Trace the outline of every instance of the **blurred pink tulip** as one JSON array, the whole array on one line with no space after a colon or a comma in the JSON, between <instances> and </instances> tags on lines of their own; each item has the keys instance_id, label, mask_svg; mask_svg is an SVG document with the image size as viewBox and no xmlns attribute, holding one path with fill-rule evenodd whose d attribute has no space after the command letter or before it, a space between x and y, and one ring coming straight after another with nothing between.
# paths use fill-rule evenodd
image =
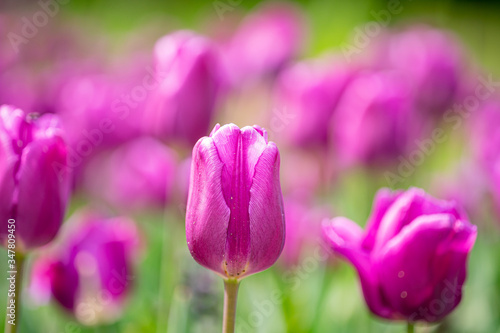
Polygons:
<instances>
[{"instance_id":1,"label":"blurred pink tulip","mask_svg":"<svg viewBox=\"0 0 500 333\"><path fill-rule=\"evenodd\" d=\"M156 65L156 80L161 83L158 88L154 90L146 108L144 119L146 130L163 139L176 141L188 145L192 145L202 136L207 135L218 100L220 96L224 80L218 55L215 47L211 41L190 31L178 31L158 39L154 49L154 57Z\"/></svg>"},{"instance_id":2,"label":"blurred pink tulip","mask_svg":"<svg viewBox=\"0 0 500 333\"><path fill-rule=\"evenodd\" d=\"M114 321L118 318L122 311L133 282L133 260L139 247L139 236L136 227L132 221L122 217L106 218L92 212L81 212L72 217L65 226L62 242L49 249L35 261L32 273L30 292L33 298L39 302L45 302L52 298L75 316L77 320L86 325L92 325Z\"/></svg>"},{"instance_id":3,"label":"blurred pink tulip","mask_svg":"<svg viewBox=\"0 0 500 333\"><path fill-rule=\"evenodd\" d=\"M307 62L298 63L284 70L279 76L276 83L273 113L270 124L274 132L285 137L286 141L293 145L305 147L317 146L324 147L329 143L329 123L339 100L349 80L353 75L352 71L340 63L336 63L331 60L324 59L323 61Z\"/></svg>"},{"instance_id":4,"label":"blurred pink tulip","mask_svg":"<svg viewBox=\"0 0 500 333\"><path fill-rule=\"evenodd\" d=\"M170 200L175 179L176 165L175 152L155 139L143 137L124 144L113 151L104 151L89 162L85 169L83 179L84 188L88 191L92 198L101 200L124 212L136 211L142 209L163 209Z\"/></svg>"},{"instance_id":5,"label":"blurred pink tulip","mask_svg":"<svg viewBox=\"0 0 500 333\"><path fill-rule=\"evenodd\" d=\"M396 73L388 72L367 72L358 74L348 85L339 102L331 124L333 133L331 138L332 146L335 150L342 166L350 166L354 164L375 165L383 165L393 163L398 157L407 153L421 133L423 126L420 118L415 114L411 99L411 91L406 81Z\"/></svg>"},{"instance_id":6,"label":"blurred pink tulip","mask_svg":"<svg viewBox=\"0 0 500 333\"><path fill-rule=\"evenodd\" d=\"M274 3L265 5L247 17L224 48L224 55L226 70L230 78L231 85L237 85L260 78L266 75L274 75L289 62L297 56L302 46L304 37L304 20L299 10L288 3Z\"/></svg>"},{"instance_id":7,"label":"blurred pink tulip","mask_svg":"<svg viewBox=\"0 0 500 333\"><path fill-rule=\"evenodd\" d=\"M54 115L45 115L37 119L13 107L5 105L0 107L0 216L1 224L0 237L4 245L8 234L7 224L9 219L15 219L16 251L24 252L46 244L55 237L61 225L69 198L70 178L67 170L67 149L58 117Z\"/></svg>"}]
</instances>

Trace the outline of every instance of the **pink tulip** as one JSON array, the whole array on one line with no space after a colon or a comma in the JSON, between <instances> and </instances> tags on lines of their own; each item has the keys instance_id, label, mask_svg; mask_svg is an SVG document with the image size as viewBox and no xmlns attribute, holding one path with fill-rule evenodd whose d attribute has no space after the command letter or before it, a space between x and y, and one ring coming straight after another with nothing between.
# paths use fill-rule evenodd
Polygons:
<instances>
[{"instance_id":1,"label":"pink tulip","mask_svg":"<svg viewBox=\"0 0 500 333\"><path fill-rule=\"evenodd\" d=\"M303 43L304 23L299 11L289 4L282 3L280 4L266 5L245 19L228 44L224 51L226 69L233 85L240 85L244 82L252 81L266 75L274 75L298 54Z\"/></svg>"},{"instance_id":2,"label":"pink tulip","mask_svg":"<svg viewBox=\"0 0 500 333\"><path fill-rule=\"evenodd\" d=\"M192 256L199 264L217 273L225 279L238 279L267 269L277 260L283 248L285 237L285 225L279 175L280 158L276 144L267 140L267 132L259 126L239 128L233 124L221 126L217 125L209 136L200 138L193 150L190 185L186 218L186 229L188 246Z\"/></svg>"},{"instance_id":3,"label":"pink tulip","mask_svg":"<svg viewBox=\"0 0 500 333\"><path fill-rule=\"evenodd\" d=\"M85 188L93 198L101 200L115 208L127 212L143 209L161 209L169 202L175 178L176 164L175 152L155 139L144 137L129 142L110 152L106 151L92 159L85 168L83 180Z\"/></svg>"},{"instance_id":4,"label":"pink tulip","mask_svg":"<svg viewBox=\"0 0 500 333\"><path fill-rule=\"evenodd\" d=\"M45 115L37 119L26 114L19 109L4 105L0 107L0 224L0 237L5 245L8 232L7 224L9 219L15 219L16 251L24 252L46 244L55 237L61 225L69 198L70 178L67 169L67 149L58 117L53 115Z\"/></svg>"},{"instance_id":5,"label":"pink tulip","mask_svg":"<svg viewBox=\"0 0 500 333\"><path fill-rule=\"evenodd\" d=\"M88 325L114 321L121 313L125 304L127 294L131 290L133 279L132 263L139 246L139 238L137 229L132 221L122 217L106 218L92 212L84 212L76 215L68 221L63 232L64 237L61 243L55 245L35 261L30 288L31 295L39 302L44 302L53 299L70 312L81 322Z\"/></svg>"},{"instance_id":6,"label":"pink tulip","mask_svg":"<svg viewBox=\"0 0 500 333\"><path fill-rule=\"evenodd\" d=\"M190 31L179 31L161 38L156 44L154 50L154 57L156 65L156 80L162 83L151 93L151 97L145 110L144 125L149 132L164 139L176 141L191 145L195 143L200 137L207 134L220 95L223 77L220 71L220 66L215 47L211 41Z\"/></svg>"},{"instance_id":7,"label":"pink tulip","mask_svg":"<svg viewBox=\"0 0 500 333\"><path fill-rule=\"evenodd\" d=\"M365 232L355 223L343 217L324 222L323 231L333 250L351 262L358 272L366 302L370 310L378 316L389 319L413 322L420 320L430 322L439 321L451 312L460 302L462 295L462 289L466 276L467 257L473 246L477 235L476 227L470 223L465 215L454 202L440 201L429 196L422 190L413 188L405 192L400 191L392 192L386 189L380 190L375 199L373 208Z\"/></svg>"},{"instance_id":8,"label":"pink tulip","mask_svg":"<svg viewBox=\"0 0 500 333\"><path fill-rule=\"evenodd\" d=\"M274 131L285 138L290 144L305 147L326 147L329 142L329 124L338 102L349 80L353 75L351 70L347 69L340 63L328 63L324 60L320 62L304 62L296 64L284 70L278 77L274 94L274 108L270 124Z\"/></svg>"}]
</instances>

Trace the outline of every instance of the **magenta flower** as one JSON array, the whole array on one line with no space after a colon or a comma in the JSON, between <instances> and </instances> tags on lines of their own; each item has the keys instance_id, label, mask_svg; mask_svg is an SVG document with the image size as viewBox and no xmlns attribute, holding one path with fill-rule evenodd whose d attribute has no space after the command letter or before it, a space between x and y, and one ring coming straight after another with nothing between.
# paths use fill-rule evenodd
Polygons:
<instances>
[{"instance_id":1,"label":"magenta flower","mask_svg":"<svg viewBox=\"0 0 500 333\"><path fill-rule=\"evenodd\" d=\"M161 83L151 94L151 98L146 108L144 122L148 131L162 138L181 142L192 145L202 136L207 135L221 90L223 79L218 58L215 47L211 41L190 31L179 31L161 38L156 44L154 50L154 57L156 65L156 79ZM188 119L196 119L196 121L188 121Z\"/></svg>"},{"instance_id":2,"label":"magenta flower","mask_svg":"<svg viewBox=\"0 0 500 333\"><path fill-rule=\"evenodd\" d=\"M349 80L353 75L352 71L346 68L341 64L328 64L323 62L299 63L284 70L278 77L274 94L274 104L273 113L270 124L273 130L286 138L289 143L303 147L320 146L325 147L329 141L329 124L340 97Z\"/></svg>"},{"instance_id":3,"label":"magenta flower","mask_svg":"<svg viewBox=\"0 0 500 333\"><path fill-rule=\"evenodd\" d=\"M55 300L64 308L70 312L82 323L88 325L114 321L120 314L132 285L133 276L132 268L133 260L140 243L137 229L132 221L122 217L110 218L104 218L94 213L84 212L76 215L67 222L67 229L63 230L64 237L63 242L51 248L34 263L30 288L30 293L37 302L46 302L51 299Z\"/></svg>"},{"instance_id":4,"label":"magenta flower","mask_svg":"<svg viewBox=\"0 0 500 333\"><path fill-rule=\"evenodd\" d=\"M45 115L36 120L19 109L4 105L0 107L0 227L0 239L5 244L8 230L7 225L9 219L15 219L16 251L24 252L46 244L54 238L61 225L69 198L70 179L68 174L65 170L67 166L67 151L58 117L53 115Z\"/></svg>"},{"instance_id":5,"label":"magenta flower","mask_svg":"<svg viewBox=\"0 0 500 333\"><path fill-rule=\"evenodd\" d=\"M414 87L415 101L418 110L438 118L456 102L461 93L465 71L465 64L463 60L463 53L459 44L452 35L446 32L425 26L418 26L388 35L381 43L377 61L384 67L400 71Z\"/></svg>"},{"instance_id":6,"label":"magenta flower","mask_svg":"<svg viewBox=\"0 0 500 333\"><path fill-rule=\"evenodd\" d=\"M407 154L415 145L413 141L421 135L423 124L415 114L411 98L411 89L401 77L395 73L381 71L379 72L368 72L357 75L348 85L341 98L332 120L332 131L331 142L343 167L355 164L370 165L384 165L393 163L399 156Z\"/></svg>"},{"instance_id":7,"label":"magenta flower","mask_svg":"<svg viewBox=\"0 0 500 333\"><path fill-rule=\"evenodd\" d=\"M221 126L217 125L209 136L199 139L193 150L190 185L186 218L186 229L188 246L192 256L199 264L217 273L225 279L238 279L267 269L277 260L283 248L285 237L285 225L281 190L279 179L279 169L280 161L278 149L273 142L268 142L266 131L258 126L239 128L233 124Z\"/></svg>"},{"instance_id":8,"label":"magenta flower","mask_svg":"<svg viewBox=\"0 0 500 333\"><path fill-rule=\"evenodd\" d=\"M467 257L473 246L477 235L476 227L470 223L464 213L452 202L443 201L432 198L420 189L413 188L407 191L390 192L386 189L380 190L376 196L372 212L365 231L352 221L341 217L323 223L323 231L333 250L351 262L358 272L366 302L370 310L378 316L389 319L403 319L410 322L421 321L433 322L440 320L452 311L460 302L462 295L462 287L465 281Z\"/></svg>"},{"instance_id":9,"label":"magenta flower","mask_svg":"<svg viewBox=\"0 0 500 333\"><path fill-rule=\"evenodd\" d=\"M169 202L172 192L175 179L176 165L175 152L155 139L143 137L127 143L110 152L106 151L92 159L85 168L83 180L85 189L95 198L102 200L113 207L128 212L142 209L163 208Z\"/></svg>"},{"instance_id":10,"label":"magenta flower","mask_svg":"<svg viewBox=\"0 0 500 333\"><path fill-rule=\"evenodd\" d=\"M240 85L244 82L252 81L266 75L271 75L275 74L294 58L299 52L303 43L304 31L304 23L299 11L290 4L280 3L282 4L267 4L246 18L238 29L225 49L224 56L227 71L231 82L235 85Z\"/></svg>"}]
</instances>

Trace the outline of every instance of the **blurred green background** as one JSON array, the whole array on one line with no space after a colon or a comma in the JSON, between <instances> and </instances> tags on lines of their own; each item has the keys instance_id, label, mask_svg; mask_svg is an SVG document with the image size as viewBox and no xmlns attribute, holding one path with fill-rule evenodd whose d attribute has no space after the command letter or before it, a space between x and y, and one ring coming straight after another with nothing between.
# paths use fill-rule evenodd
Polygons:
<instances>
[{"instance_id":1,"label":"blurred green background","mask_svg":"<svg viewBox=\"0 0 500 333\"><path fill-rule=\"evenodd\" d=\"M92 328L82 327L55 305L37 307L26 298L22 312L20 332L76 333L81 332L166 332L171 333L194 332L221 332L223 285L221 279L198 266L189 254L185 241L183 208L171 207L165 212L154 212L136 217L147 246L142 254L142 259L130 281L134 286L134 291L121 320L114 324ZM310 254L305 254L303 263L290 271L279 265L243 280L240 290L237 317L237 332L403 332L406 324L390 323L373 317L366 308L354 269L344 262L315 260ZM60 27L69 26L77 28L92 45L108 44L115 53L127 52L132 34L136 40L139 32L145 31L144 46L151 46L160 35L155 35L158 27L166 33L175 29L190 28L209 35L214 32L214 25L221 24L212 1L139 1L119 0L97 1L73 0L62 6L57 18L61 22ZM471 221L479 226L479 235L469 261L469 275L461 305L441 325L417 325L417 332L500 332L500 222L492 212L491 203L485 202L480 214L471 217ZM393 16L390 25L424 22L453 31L465 46L472 63L479 64L484 73L500 77L500 3L493 1L403 1L401 13ZM385 1L354 1L325 0L321 1L298 1L308 20L310 31L305 57L313 57L328 51L339 51L342 44L350 41L354 28L374 19L370 12L387 8ZM369 214L373 197L379 187L388 186L382 175L360 170L353 170L343 176L339 183L324 194L321 200L332 207L336 215L344 215L363 225ZM439 146L412 175L398 187L416 186L428 189L436 176L451 173L459 162L469 153L465 147L466 134L449 129L450 139ZM34 3L2 0L1 10L15 12L37 7ZM252 10L260 1L244 0L233 10L244 12ZM86 203L85 198L78 197L72 201L68 215ZM0 249L0 272L6 272L7 252ZM0 281L0 292L6 294L7 281L3 277ZM280 302L272 302L273 292L282 295ZM153 35L148 35L148 27L155 27Z\"/></svg>"}]
</instances>

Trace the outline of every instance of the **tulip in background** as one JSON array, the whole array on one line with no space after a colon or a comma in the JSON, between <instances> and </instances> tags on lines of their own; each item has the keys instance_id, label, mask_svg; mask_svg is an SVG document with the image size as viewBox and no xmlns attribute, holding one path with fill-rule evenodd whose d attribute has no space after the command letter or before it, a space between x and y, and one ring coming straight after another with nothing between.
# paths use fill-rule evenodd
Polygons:
<instances>
[{"instance_id":1,"label":"tulip in background","mask_svg":"<svg viewBox=\"0 0 500 333\"><path fill-rule=\"evenodd\" d=\"M466 64L461 47L452 34L423 25L418 25L403 30L389 33L378 43L374 43L375 50L375 66L398 71L404 75L413 87L413 92L416 106L419 112L439 120L448 109L452 107L453 103L456 103L462 92L465 75Z\"/></svg>"},{"instance_id":2,"label":"tulip in background","mask_svg":"<svg viewBox=\"0 0 500 333\"><path fill-rule=\"evenodd\" d=\"M221 70L219 57L212 42L206 38L189 31L178 31L160 39L155 45L154 52L157 80L161 82L158 87L152 93L145 110L144 125L147 131L163 139L176 141L188 145L192 145L202 136L207 134L218 101L220 97L224 79Z\"/></svg>"},{"instance_id":3,"label":"tulip in background","mask_svg":"<svg viewBox=\"0 0 500 333\"><path fill-rule=\"evenodd\" d=\"M419 137L422 129L422 123L414 111L411 96L411 88L400 74L387 71L367 71L356 76L348 85L339 101L337 108L332 118L331 127L332 134L330 138L332 147L337 153L340 164L344 167L355 165L384 166L395 162L399 156L404 155L413 147L414 140Z\"/></svg>"},{"instance_id":4,"label":"tulip in background","mask_svg":"<svg viewBox=\"0 0 500 333\"><path fill-rule=\"evenodd\" d=\"M289 3L266 3L244 20L229 42L223 49L223 57L226 71L232 85L240 86L244 83L255 81L260 78L270 75L275 75L288 63L298 55L304 41L304 19L298 9Z\"/></svg>"},{"instance_id":5,"label":"tulip in background","mask_svg":"<svg viewBox=\"0 0 500 333\"><path fill-rule=\"evenodd\" d=\"M323 223L323 232L334 251L349 260L358 272L366 302L371 312L380 317L393 320L406 320L409 324L409 332L415 321L435 322L442 319L452 311L460 302L466 275L467 257L473 246L477 235L476 227L470 223L464 213L452 202L438 200L433 198L420 189L412 188L407 191L392 192L384 188L377 193L371 215L365 232L355 223L342 216Z\"/></svg>"},{"instance_id":6,"label":"tulip in background","mask_svg":"<svg viewBox=\"0 0 500 333\"><path fill-rule=\"evenodd\" d=\"M188 246L192 256L199 264L215 272L224 279L225 289L225 300L223 326L223 332L234 332L237 292L239 283L242 278L262 271L273 265L281 254L285 239L285 225L282 196L279 178L280 157L276 145L268 140L266 131L258 126L238 128L235 124L223 125L216 125L209 137L204 137L199 140L193 149L190 185L186 217L186 232Z\"/></svg>"},{"instance_id":7,"label":"tulip in background","mask_svg":"<svg viewBox=\"0 0 500 333\"><path fill-rule=\"evenodd\" d=\"M25 255L31 250L49 243L56 235L62 223L69 198L70 182L70 176L65 169L67 165L67 151L58 117L53 115L45 115L37 119L19 109L5 105L0 108L0 238L3 245L16 254L9 263L16 266L17 273L15 282L17 287L14 299L18 317L23 264ZM17 326L8 324L6 319L6 332L15 332Z\"/></svg>"},{"instance_id":8,"label":"tulip in background","mask_svg":"<svg viewBox=\"0 0 500 333\"><path fill-rule=\"evenodd\" d=\"M106 203L122 212L134 212L145 209L163 209L170 200L176 175L176 157L175 152L155 139L147 137L143 137L127 143L110 152L106 151L92 159L86 167L84 173L84 187L93 198Z\"/></svg>"},{"instance_id":9,"label":"tulip in background","mask_svg":"<svg viewBox=\"0 0 500 333\"><path fill-rule=\"evenodd\" d=\"M306 148L319 146L325 148L329 142L329 123L339 100L354 71L348 68L343 64L330 59L322 59L322 61L301 62L287 68L280 74L277 80L274 95L274 109L279 110L288 115L287 122L279 126L271 122L271 126L275 127L277 131L281 129L279 134L285 137L290 144Z\"/></svg>"},{"instance_id":10,"label":"tulip in background","mask_svg":"<svg viewBox=\"0 0 500 333\"><path fill-rule=\"evenodd\" d=\"M105 218L98 214L87 211L83 211L74 215L67 223L62 233L62 242L56 244L50 248L37 259L34 265L30 287L30 294L37 302L44 303L51 299L55 299L61 306L73 314L78 321L86 325L92 325L114 321L118 318L124 307L127 295L131 289L133 280L133 273L132 268L140 243L138 231L133 221L123 217Z\"/></svg>"}]
</instances>

